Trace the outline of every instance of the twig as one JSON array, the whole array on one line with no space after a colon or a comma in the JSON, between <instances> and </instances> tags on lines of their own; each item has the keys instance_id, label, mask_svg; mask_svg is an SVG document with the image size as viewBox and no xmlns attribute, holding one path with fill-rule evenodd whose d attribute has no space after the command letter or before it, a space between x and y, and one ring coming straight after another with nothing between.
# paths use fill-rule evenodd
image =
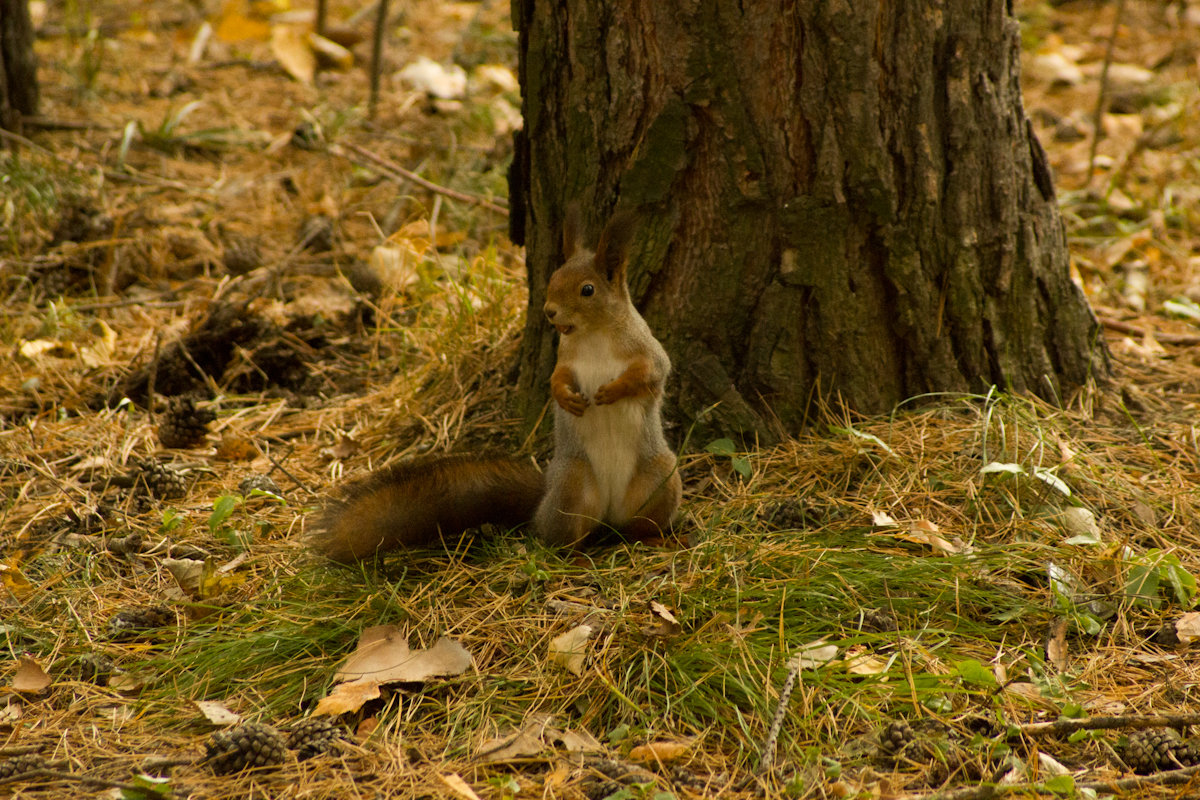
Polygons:
<instances>
[{"instance_id":1,"label":"twig","mask_svg":"<svg viewBox=\"0 0 1200 800\"><path fill-rule=\"evenodd\" d=\"M145 787L107 779L82 775L66 771L51 769L36 769L18 773L9 777L0 779L0 785L42 779L61 780L74 782L87 786L91 786L120 789L136 796L145 796Z\"/></svg>"},{"instance_id":2,"label":"twig","mask_svg":"<svg viewBox=\"0 0 1200 800\"><path fill-rule=\"evenodd\" d=\"M1015 731L1023 735L1057 735L1068 734L1081 730L1124 729L1141 729L1161 727L1177 727L1191 725L1200 725L1200 713L1188 714L1138 715L1103 716L1073 719L1061 719L1050 722L1024 724L1015 726Z\"/></svg>"},{"instance_id":3,"label":"twig","mask_svg":"<svg viewBox=\"0 0 1200 800\"><path fill-rule=\"evenodd\" d=\"M386 27L388 11L388 0L379 0L372 42L371 67L369 90L368 117L373 120L375 115L382 69L382 55L384 39L384 32Z\"/></svg>"},{"instance_id":4,"label":"twig","mask_svg":"<svg viewBox=\"0 0 1200 800\"><path fill-rule=\"evenodd\" d=\"M1097 102L1093 117L1092 139L1089 150L1088 165L1086 174L1089 182L1092 178L1100 133L1102 125L1102 119L1107 99L1109 68L1113 58L1115 43L1123 15L1126 0L1117 0L1112 29L1106 45L1106 49L1099 80L1100 81Z\"/></svg>"},{"instance_id":5,"label":"twig","mask_svg":"<svg viewBox=\"0 0 1200 800\"><path fill-rule=\"evenodd\" d=\"M760 775L769 772L774 763L777 745L777 741L796 680L800 670L800 658L792 658L789 664L789 672L780 692L778 704L767 735L761 748L761 760L758 771Z\"/></svg>"},{"instance_id":6,"label":"twig","mask_svg":"<svg viewBox=\"0 0 1200 800\"><path fill-rule=\"evenodd\" d=\"M1097 319L1108 329L1145 338L1149 333L1158 341L1162 343L1190 346L1200 344L1200 334L1177 334L1165 332L1149 331L1133 324L1111 318L1101 316Z\"/></svg>"},{"instance_id":7,"label":"twig","mask_svg":"<svg viewBox=\"0 0 1200 800\"><path fill-rule=\"evenodd\" d=\"M917 795L906 795L900 800L984 800L1011 795L1044 794L1057 794L1043 784L1030 783L1004 785L987 784L940 792ZM1147 786L1189 783L1200 773L1200 765L1147 775L1113 780L1077 781L1074 788L1110 792L1122 792Z\"/></svg>"},{"instance_id":8,"label":"twig","mask_svg":"<svg viewBox=\"0 0 1200 800\"><path fill-rule=\"evenodd\" d=\"M508 209L477 196L457 191L434 183L364 148L350 143L342 144L330 144L329 151L363 167L362 159L370 162L371 167L398 181L410 181L432 192L457 200L473 204L507 217L509 213ZM351 154L359 157L354 158Z\"/></svg>"}]
</instances>

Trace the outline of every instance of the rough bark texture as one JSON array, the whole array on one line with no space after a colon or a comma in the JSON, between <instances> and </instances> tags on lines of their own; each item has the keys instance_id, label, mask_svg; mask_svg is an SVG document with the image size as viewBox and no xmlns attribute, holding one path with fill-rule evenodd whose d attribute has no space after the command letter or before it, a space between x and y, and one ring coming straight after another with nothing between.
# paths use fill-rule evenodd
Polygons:
<instances>
[{"instance_id":1,"label":"rough bark texture","mask_svg":"<svg viewBox=\"0 0 1200 800\"><path fill-rule=\"evenodd\" d=\"M26 0L0 0L0 127L11 130L18 126L20 115L36 114L38 102L38 88L36 76L36 59L33 51L34 33Z\"/></svg>"},{"instance_id":2,"label":"rough bark texture","mask_svg":"<svg viewBox=\"0 0 1200 800\"><path fill-rule=\"evenodd\" d=\"M717 426L757 434L803 425L816 397L833 398L864 412L884 412L906 398L930 392L980 392L992 385L1059 399L1108 366L1087 300L1069 278L1065 239L1045 158L1025 115L1019 91L1018 28L1006 0L882 2L747 0L630 0L513 0L526 121L512 172L513 233L526 244L532 298L521 364L522 397L541 397L553 360L553 333L540 314L546 278L559 262L559 227L568 201L582 200L594 232L618 203L640 217L630 272L634 299L672 356L676 370L676 411L690 419L718 400Z\"/></svg>"}]
</instances>

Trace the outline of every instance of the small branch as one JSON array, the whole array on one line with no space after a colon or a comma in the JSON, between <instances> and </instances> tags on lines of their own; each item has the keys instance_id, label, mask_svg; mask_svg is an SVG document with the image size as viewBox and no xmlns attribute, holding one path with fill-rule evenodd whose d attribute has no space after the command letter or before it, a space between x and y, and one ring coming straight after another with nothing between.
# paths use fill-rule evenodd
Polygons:
<instances>
[{"instance_id":1,"label":"small branch","mask_svg":"<svg viewBox=\"0 0 1200 800\"><path fill-rule=\"evenodd\" d=\"M1114 14L1113 26L1108 40L1099 80L1099 88L1097 102L1093 117L1093 125L1092 140L1090 145L1087 170L1087 179L1090 183L1093 176L1096 155L1108 93L1108 78L1109 68L1113 59L1115 44L1122 18L1126 0L1118 0Z\"/></svg>"},{"instance_id":2,"label":"small branch","mask_svg":"<svg viewBox=\"0 0 1200 800\"><path fill-rule=\"evenodd\" d=\"M1183 784L1191 782L1200 772L1200 765L1122 779L1090 781L1076 781L1075 789L1089 789L1101 792L1122 792L1150 786ZM1013 795L1056 794L1042 784L1024 783L1006 785L988 784L920 795L906 795L900 800L984 800Z\"/></svg>"},{"instance_id":3,"label":"small branch","mask_svg":"<svg viewBox=\"0 0 1200 800\"><path fill-rule=\"evenodd\" d=\"M387 25L388 7L388 0L378 0L378 4L372 43L371 66L369 89L368 117L373 120L375 115L382 69L382 58L385 30Z\"/></svg>"},{"instance_id":4,"label":"small branch","mask_svg":"<svg viewBox=\"0 0 1200 800\"><path fill-rule=\"evenodd\" d=\"M1200 714L1166 714L1164 715L1136 715L1104 716L1074 719L1061 719L1050 722L1025 724L1013 726L1019 734L1033 736L1042 735L1053 736L1067 734L1082 730L1125 729L1141 729L1161 727L1178 727L1190 725L1200 725Z\"/></svg>"},{"instance_id":5,"label":"small branch","mask_svg":"<svg viewBox=\"0 0 1200 800\"><path fill-rule=\"evenodd\" d=\"M777 706L766 737L760 751L761 755L761 761L758 771L760 775L765 774L770 771L774 764L778 737L795 684L800 668L800 658L792 658L789 663L789 672L781 689Z\"/></svg>"},{"instance_id":6,"label":"small branch","mask_svg":"<svg viewBox=\"0 0 1200 800\"><path fill-rule=\"evenodd\" d=\"M1098 320L1108 329L1141 337L1151 335L1160 343L1190 346L1200 344L1200 334L1177 334L1147 330L1127 322L1107 317L1099 316Z\"/></svg>"},{"instance_id":7,"label":"small branch","mask_svg":"<svg viewBox=\"0 0 1200 800\"><path fill-rule=\"evenodd\" d=\"M409 181L437 194L457 200L473 204L506 217L510 214L507 209L483 198L438 185L362 147L352 144L335 144L329 145L329 151L361 166L372 168L396 181Z\"/></svg>"}]
</instances>

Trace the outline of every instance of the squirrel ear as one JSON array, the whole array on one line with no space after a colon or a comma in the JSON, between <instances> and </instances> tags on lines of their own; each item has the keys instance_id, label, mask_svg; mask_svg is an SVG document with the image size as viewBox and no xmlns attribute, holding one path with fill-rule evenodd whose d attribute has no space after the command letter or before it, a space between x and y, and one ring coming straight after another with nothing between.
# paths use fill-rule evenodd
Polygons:
<instances>
[{"instance_id":1,"label":"squirrel ear","mask_svg":"<svg viewBox=\"0 0 1200 800\"><path fill-rule=\"evenodd\" d=\"M582 213L578 201L573 201L567 206L563 226L563 257L566 261L576 252L582 248Z\"/></svg>"},{"instance_id":2,"label":"squirrel ear","mask_svg":"<svg viewBox=\"0 0 1200 800\"><path fill-rule=\"evenodd\" d=\"M610 220L601 235L595 251L595 261L597 268L603 272L610 283L620 283L624 281L626 263L636 221L632 213L625 211L617 211Z\"/></svg>"}]
</instances>

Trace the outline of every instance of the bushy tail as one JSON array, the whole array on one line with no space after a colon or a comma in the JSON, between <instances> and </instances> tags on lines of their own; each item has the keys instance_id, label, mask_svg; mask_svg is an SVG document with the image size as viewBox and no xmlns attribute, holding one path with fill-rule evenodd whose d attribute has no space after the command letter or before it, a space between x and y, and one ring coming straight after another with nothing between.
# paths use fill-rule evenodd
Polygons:
<instances>
[{"instance_id":1,"label":"bushy tail","mask_svg":"<svg viewBox=\"0 0 1200 800\"><path fill-rule=\"evenodd\" d=\"M348 562L391 549L431 545L443 540L454 543L465 530L484 524L516 525L530 520L543 493L543 477L532 462L498 457L447 456L426 458L400 463L371 475L348 488L342 498L323 510L306 536L310 548L333 560Z\"/></svg>"}]
</instances>

